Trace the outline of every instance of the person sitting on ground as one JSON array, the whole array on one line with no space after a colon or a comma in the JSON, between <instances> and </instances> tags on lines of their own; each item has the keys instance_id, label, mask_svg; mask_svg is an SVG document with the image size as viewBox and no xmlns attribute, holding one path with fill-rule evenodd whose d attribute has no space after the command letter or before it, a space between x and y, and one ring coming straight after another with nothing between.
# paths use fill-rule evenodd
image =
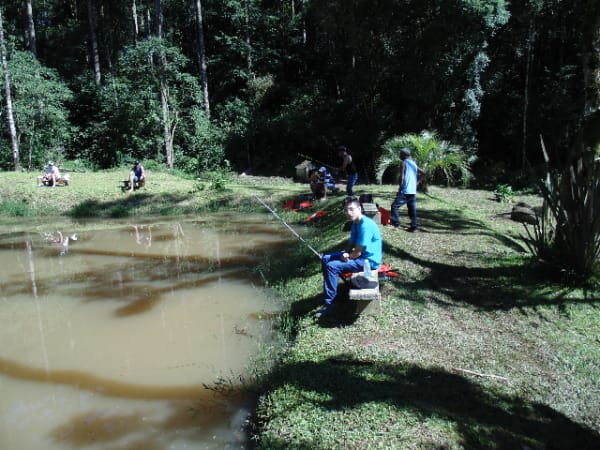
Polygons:
<instances>
[{"instance_id":1,"label":"person sitting on ground","mask_svg":"<svg viewBox=\"0 0 600 450\"><path fill-rule=\"evenodd\" d=\"M129 185L130 187L129 192L133 192L137 182L140 187L145 187L146 180L144 168L143 167L138 160L135 160L134 165L130 173Z\"/></svg>"},{"instance_id":2,"label":"person sitting on ground","mask_svg":"<svg viewBox=\"0 0 600 450\"><path fill-rule=\"evenodd\" d=\"M323 255L322 262L324 301L325 305L316 313L316 317L320 318L330 313L334 305L334 300L337 294L338 278L342 273L357 273L363 270L365 260L368 260L372 270L377 270L382 262L382 240L378 225L370 218L362 214L362 210L359 200L354 197L349 197L344 200L344 211L348 219L352 222L350 237L346 251Z\"/></svg>"},{"instance_id":3,"label":"person sitting on ground","mask_svg":"<svg viewBox=\"0 0 600 450\"><path fill-rule=\"evenodd\" d=\"M319 182L319 173L316 169L310 172L310 188L314 198L318 199L323 198L326 194L325 189L325 185Z\"/></svg>"},{"instance_id":4,"label":"person sitting on ground","mask_svg":"<svg viewBox=\"0 0 600 450\"><path fill-rule=\"evenodd\" d=\"M61 177L60 173L57 167L55 166L53 161L49 161L48 166L42 179L44 184L49 186L53 188L56 187L56 183Z\"/></svg>"},{"instance_id":5,"label":"person sitting on ground","mask_svg":"<svg viewBox=\"0 0 600 450\"><path fill-rule=\"evenodd\" d=\"M337 191L335 180L331 174L330 173L325 167L321 167L319 170L319 181L324 184L327 189L331 191Z\"/></svg>"},{"instance_id":6,"label":"person sitting on ground","mask_svg":"<svg viewBox=\"0 0 600 450\"><path fill-rule=\"evenodd\" d=\"M321 167L318 171L317 177L317 191L322 194L318 197L326 201L328 191L336 193L338 190L336 186L335 181L331 174L327 170L325 167Z\"/></svg>"}]
</instances>

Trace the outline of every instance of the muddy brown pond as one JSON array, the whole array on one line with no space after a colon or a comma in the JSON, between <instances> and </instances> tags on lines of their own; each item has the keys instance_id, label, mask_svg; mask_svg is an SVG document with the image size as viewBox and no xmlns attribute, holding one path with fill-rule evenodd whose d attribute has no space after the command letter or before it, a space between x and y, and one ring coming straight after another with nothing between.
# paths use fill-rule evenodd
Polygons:
<instances>
[{"instance_id":1,"label":"muddy brown pond","mask_svg":"<svg viewBox=\"0 0 600 450\"><path fill-rule=\"evenodd\" d=\"M0 449L13 450L98 449L217 449L246 447L243 425L248 416L249 400L236 393L235 384L249 375L249 368L265 346L274 345L271 318L284 308L272 293L263 288L260 266L268 263L270 256L290 245L290 235L284 228L261 217L216 215L206 220L152 223L124 223L94 231L89 224L75 234L68 224L59 229L41 226L34 232L0 232L0 415Z\"/></svg>"}]
</instances>

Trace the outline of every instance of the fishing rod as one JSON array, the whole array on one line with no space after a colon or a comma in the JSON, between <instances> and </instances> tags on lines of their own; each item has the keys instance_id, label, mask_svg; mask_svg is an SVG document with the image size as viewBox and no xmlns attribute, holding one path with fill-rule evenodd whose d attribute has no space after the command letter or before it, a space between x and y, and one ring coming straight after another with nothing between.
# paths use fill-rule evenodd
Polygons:
<instances>
[{"instance_id":1,"label":"fishing rod","mask_svg":"<svg viewBox=\"0 0 600 450\"><path fill-rule=\"evenodd\" d=\"M297 153L297 155L315 162L323 166L327 167L331 169L337 169L337 167L335 167L323 162L312 157L311 156L300 153Z\"/></svg>"},{"instance_id":2,"label":"fishing rod","mask_svg":"<svg viewBox=\"0 0 600 450\"><path fill-rule=\"evenodd\" d=\"M289 225L285 221L268 205L261 199L255 194L255 198L268 210L288 228L298 239L302 242L320 259L322 258L322 254L321 254L316 250Z\"/></svg>"}]
</instances>

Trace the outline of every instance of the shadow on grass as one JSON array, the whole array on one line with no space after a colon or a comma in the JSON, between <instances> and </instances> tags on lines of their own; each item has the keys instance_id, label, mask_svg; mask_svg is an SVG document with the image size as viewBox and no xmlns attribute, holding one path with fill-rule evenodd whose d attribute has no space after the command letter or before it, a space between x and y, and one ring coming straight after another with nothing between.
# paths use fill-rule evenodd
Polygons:
<instances>
[{"instance_id":1,"label":"shadow on grass","mask_svg":"<svg viewBox=\"0 0 600 450\"><path fill-rule=\"evenodd\" d=\"M392 247L387 249L387 253L399 259L408 261L430 270L429 275L424 279L412 285L413 289L435 290L446 295L456 302L461 303L467 303L485 310L508 310L514 308L556 304L563 305L569 301L569 295L573 288L548 282L556 278L554 274L550 274L541 267L530 264L515 264L498 267L472 267L453 265L423 259L400 249ZM595 303L600 302L600 297L597 291L586 290L584 299L578 302ZM410 284L405 284L406 289L412 289Z\"/></svg>"},{"instance_id":2,"label":"shadow on grass","mask_svg":"<svg viewBox=\"0 0 600 450\"><path fill-rule=\"evenodd\" d=\"M355 310L356 306L351 303L348 297L349 286L344 283L340 283L337 296L334 303L335 307L331 314L318 319L314 318L322 328L334 328L352 325L359 317ZM294 301L291 305L288 313L290 317L292 326L289 338L295 339L300 321L306 316L314 314L318 308L324 306L322 293Z\"/></svg>"},{"instance_id":3,"label":"shadow on grass","mask_svg":"<svg viewBox=\"0 0 600 450\"><path fill-rule=\"evenodd\" d=\"M75 219L94 218L125 218L135 214L138 209L148 210L148 214L167 215L188 214L192 213L220 211L232 207L240 211L255 211L263 209L259 202L246 194L240 195L236 190L225 189L221 191L198 191L186 193L155 193L138 191L134 194L125 194L119 198L106 201L93 199L84 201L74 206L67 214ZM267 186L255 188L256 195L268 198L282 198L280 185ZM200 205L188 203L193 197L204 198L204 202ZM279 203L276 209L280 209Z\"/></svg>"},{"instance_id":4,"label":"shadow on grass","mask_svg":"<svg viewBox=\"0 0 600 450\"><path fill-rule=\"evenodd\" d=\"M463 236L470 234L484 235L492 237L507 247L522 253L525 249L524 244L521 244L506 234L500 233L492 229L481 221L465 217L460 210L436 210L432 211L426 210L419 213L419 221L425 225L422 229L432 234L445 233L459 233Z\"/></svg>"},{"instance_id":5,"label":"shadow on grass","mask_svg":"<svg viewBox=\"0 0 600 450\"><path fill-rule=\"evenodd\" d=\"M134 213L137 208L146 207L150 207L156 210L155 213L160 213L162 209L167 209L178 203L189 199L189 196L182 194L161 194L139 193L131 195L126 195L121 198L108 201L86 200L74 206L67 214L74 218L122 218L127 217ZM186 212L178 210L178 212Z\"/></svg>"},{"instance_id":6,"label":"shadow on grass","mask_svg":"<svg viewBox=\"0 0 600 450\"><path fill-rule=\"evenodd\" d=\"M600 449L600 435L591 429L577 423L550 407L514 396L499 393L483 388L466 377L439 369L428 369L409 364L374 363L358 360L342 355L319 362L302 362L278 368L272 375L270 386L277 388L291 385L300 390L299 402L311 398L315 407L342 412L363 404L377 402L427 418L442 419L451 423L461 439L462 448L473 449L489 448L500 449L542 448L553 449ZM270 439L265 448L279 449L290 448L289 440ZM294 448L324 448L318 435L311 441L302 442ZM389 421L397 420L392 411ZM368 431L364 434L368 440ZM429 438L422 436L425 441Z\"/></svg>"}]
</instances>

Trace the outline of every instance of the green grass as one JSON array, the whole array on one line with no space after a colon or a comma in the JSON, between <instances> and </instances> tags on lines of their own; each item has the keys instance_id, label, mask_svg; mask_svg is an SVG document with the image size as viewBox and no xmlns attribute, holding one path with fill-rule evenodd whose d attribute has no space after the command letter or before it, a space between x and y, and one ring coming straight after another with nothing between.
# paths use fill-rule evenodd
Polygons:
<instances>
[{"instance_id":1,"label":"green grass","mask_svg":"<svg viewBox=\"0 0 600 450\"><path fill-rule=\"evenodd\" d=\"M474 448L597 448L600 444L600 312L598 291L594 286L572 287L553 281L557 275L533 263L521 242L522 227L503 216L511 208L496 201L492 192L431 187L431 196L419 196L418 210L423 232L414 234L384 229L385 260L405 277L401 283L382 283L383 305L382 315L354 317L343 311L323 324L311 318L320 301L321 279L318 261L307 252L293 257L300 269L276 275L279 289L290 300L294 344L268 380L269 392L260 399L257 448ZM347 237L337 220L329 218L310 241L325 251L339 249ZM388 207L393 195L393 187L370 187L380 205ZM518 200L538 205L539 199L530 196L518 196ZM407 224L405 209L402 218Z\"/></svg>"},{"instance_id":2,"label":"green grass","mask_svg":"<svg viewBox=\"0 0 600 450\"><path fill-rule=\"evenodd\" d=\"M260 396L252 431L257 449L399 448L404 449L571 449L600 448L600 297L597 285L575 286L560 283L560 275L532 261L521 241L522 226L505 218L510 206L496 201L492 191L430 187L430 195L418 195L418 213L423 232L414 234L383 228L384 260L403 275L401 282L382 282L382 313L378 316L352 316L343 305L333 318L321 323L312 318L321 301L320 261L299 240L283 254L273 255L256 269L266 284L288 302L290 311L281 318L280 328L290 340L271 371L260 375ZM340 197L333 197L305 212L286 212L281 209L284 200L307 191L307 187L280 179L241 177L230 179L223 190L211 190L207 184L159 172L149 174L148 190L129 194L120 192L119 181L127 176L125 171L73 174L71 186L52 190L35 188L35 175L0 173L0 218L13 229L59 217L114 220L133 216L159 219L165 215L191 215L226 209L240 212L265 211L265 221L277 221L257 202L255 195L271 205L321 253L341 249L348 236L340 210ZM395 186L359 186L359 192L372 192L380 206L389 207L395 193ZM329 212L318 224L306 226L303 219L320 208ZM515 192L514 200L536 205L541 200ZM406 208L402 212L403 224L407 224Z\"/></svg>"},{"instance_id":3,"label":"green grass","mask_svg":"<svg viewBox=\"0 0 600 450\"><path fill-rule=\"evenodd\" d=\"M88 218L101 219L154 216L166 216L195 214L201 211L219 210L223 205L235 205L240 202L240 190L247 190L243 182L239 183L233 181L217 192L204 183L195 180L182 178L166 172L147 170L148 181L146 188L130 193L122 191L120 182L128 178L128 169L118 169L109 171L91 172L72 172L70 186L53 189L45 187L37 188L37 173L24 173L6 172L0 173L0 216L27 216L36 217L61 216L82 219Z\"/></svg>"}]
</instances>

